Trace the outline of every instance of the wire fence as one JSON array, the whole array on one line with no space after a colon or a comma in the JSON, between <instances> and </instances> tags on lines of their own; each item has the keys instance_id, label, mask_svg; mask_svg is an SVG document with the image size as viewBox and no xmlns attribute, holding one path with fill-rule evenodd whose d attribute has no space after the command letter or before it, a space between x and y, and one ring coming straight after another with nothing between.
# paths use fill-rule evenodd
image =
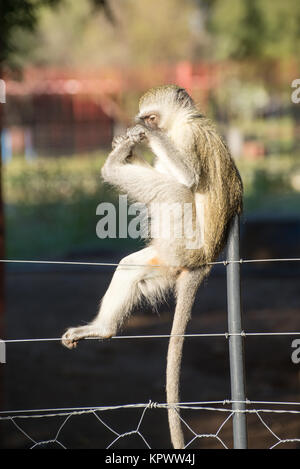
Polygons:
<instances>
[{"instance_id":1,"label":"wire fence","mask_svg":"<svg viewBox=\"0 0 300 469\"><path fill-rule=\"evenodd\" d=\"M139 437L142 441L145 449L152 449L150 442L143 434L141 427L146 413L150 409L167 409L171 406L165 403L156 403L151 401L148 403L113 406L48 409L35 409L11 411L0 411L0 421L8 421L27 439L30 449L56 445L64 449L68 448L61 440L63 437L63 430L66 425L72 418L89 414L93 416L99 424L105 427L111 434L111 440L104 449L109 449L114 448L118 440L135 435ZM278 405L286 406L300 407L300 402L292 402L242 401L223 400L225 401L209 401L182 403L176 404L176 410L191 410L201 412L216 412L226 414L216 429L214 433L197 433L180 414L179 416L183 425L191 435L186 444L184 449L188 449L199 439L216 439L224 449L230 449L226 439L221 433L225 426L231 422L235 414L239 413L255 415L262 426L267 430L274 440L268 449L272 449L284 444L289 443L300 444L300 438L285 438L275 432L267 422L267 414L287 414L300 415L300 410L292 409L271 409L263 407L267 405L274 406ZM137 419L136 425L130 428L125 432L120 432L111 425L107 423L103 414L109 411L116 411L126 409L141 409L141 412ZM45 419L49 418L58 420L57 429L48 439L38 440L32 437L22 426L22 421L30 419L41 419ZM234 410L227 407L233 404L260 405L260 408L248 408L244 410Z\"/></svg>"},{"instance_id":2,"label":"wire fence","mask_svg":"<svg viewBox=\"0 0 300 469\"><path fill-rule=\"evenodd\" d=\"M188 432L190 436L185 446L186 449L190 448L196 440L211 438L217 440L222 447L228 449L229 445L220 432L231 422L233 427L233 448L247 448L247 415L254 415L272 437L274 443L268 447L272 449L286 443L292 443L300 448L300 431L299 438L285 438L272 428L271 424L267 420L268 414L277 414L296 415L300 414L300 402L256 401L248 400L245 395L245 388L243 363L244 359L243 344L244 339L249 337L292 336L300 336L300 331L282 332L247 332L242 329L240 301L239 268L241 264L265 262L299 262L300 258L254 259L239 259L239 250L238 219L236 219L229 238L226 260L209 263L215 265L233 266L233 270L227 272L228 312L228 331L220 333L203 333L183 334L187 338L222 337L229 340L230 357L231 387L232 394L231 399L178 403L172 407L178 410L189 410L203 412L225 413L225 417L217 427L214 433L197 433L180 413L182 424ZM151 409L169 409L169 404L149 401L148 403L111 406L78 407L0 411L0 422L9 422L27 439L30 448L41 447L51 445L66 449L66 445L61 441L66 424L76 416L91 414L94 419L111 433L111 440L105 449L112 449L119 440L134 435L141 439L142 443L146 449L151 449L151 442L144 436L141 428L146 414ZM107 411L119 411L125 409L132 409L141 410L135 425L125 432L121 432L106 422L103 416ZM57 429L48 439L38 440L28 433L23 427L23 422L27 419L41 419L54 418L58 419ZM0 259L0 263L50 264L80 266L117 266L120 264L101 262L89 262L47 261ZM61 341L61 337L6 339L0 341L4 344ZM113 336L112 340L162 339L171 337L170 333L157 335L139 335ZM126 265L126 268L138 267L143 265ZM84 340L99 340L99 338L91 337ZM152 265L153 269L160 265Z\"/></svg>"}]
</instances>

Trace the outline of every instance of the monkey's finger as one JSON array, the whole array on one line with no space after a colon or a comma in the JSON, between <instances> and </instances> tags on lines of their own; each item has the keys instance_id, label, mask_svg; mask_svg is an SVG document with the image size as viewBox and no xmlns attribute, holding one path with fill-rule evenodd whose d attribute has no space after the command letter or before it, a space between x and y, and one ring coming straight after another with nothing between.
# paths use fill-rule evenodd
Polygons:
<instances>
[{"instance_id":1,"label":"monkey's finger","mask_svg":"<svg viewBox=\"0 0 300 469\"><path fill-rule=\"evenodd\" d=\"M129 137L137 135L144 135L146 134L146 130L145 127L139 124L136 125L136 126L129 128L128 128L126 133Z\"/></svg>"},{"instance_id":2,"label":"monkey's finger","mask_svg":"<svg viewBox=\"0 0 300 469\"><path fill-rule=\"evenodd\" d=\"M137 144L144 140L146 138L145 134L138 134L140 135L136 135L130 136L130 141L135 144Z\"/></svg>"},{"instance_id":3,"label":"monkey's finger","mask_svg":"<svg viewBox=\"0 0 300 469\"><path fill-rule=\"evenodd\" d=\"M112 141L112 149L114 149L119 145L126 140L128 140L128 136L126 135L118 135L120 136L115 136Z\"/></svg>"},{"instance_id":4,"label":"monkey's finger","mask_svg":"<svg viewBox=\"0 0 300 469\"><path fill-rule=\"evenodd\" d=\"M146 133L144 129L143 128L136 130L137 129L132 129L132 131L128 132L128 137L131 143L133 144L137 144L146 139Z\"/></svg>"}]
</instances>

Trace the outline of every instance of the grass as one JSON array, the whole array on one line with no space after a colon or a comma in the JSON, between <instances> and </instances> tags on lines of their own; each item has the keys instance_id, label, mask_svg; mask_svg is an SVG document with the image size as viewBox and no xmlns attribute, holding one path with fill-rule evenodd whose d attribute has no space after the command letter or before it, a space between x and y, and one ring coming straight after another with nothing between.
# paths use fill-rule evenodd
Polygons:
<instances>
[{"instance_id":1,"label":"grass","mask_svg":"<svg viewBox=\"0 0 300 469\"><path fill-rule=\"evenodd\" d=\"M20 157L15 159L4 167L4 190L6 229L6 257L11 258L49 258L57 256L61 257L72 251L85 250L95 250L120 249L120 247L134 247L140 244L132 240L107 239L101 240L96 237L96 225L99 218L96 214L96 208L100 202L117 201L117 193L101 182L100 169L107 154L99 153L75 156L71 158L41 158L29 163ZM300 168L296 157L286 156L270 156L263 160L251 162L241 159L238 163L245 187L245 213L275 213L283 216L290 213L299 215L300 197L300 186L298 192L292 187L291 179L298 172L300 178Z\"/></svg>"}]
</instances>

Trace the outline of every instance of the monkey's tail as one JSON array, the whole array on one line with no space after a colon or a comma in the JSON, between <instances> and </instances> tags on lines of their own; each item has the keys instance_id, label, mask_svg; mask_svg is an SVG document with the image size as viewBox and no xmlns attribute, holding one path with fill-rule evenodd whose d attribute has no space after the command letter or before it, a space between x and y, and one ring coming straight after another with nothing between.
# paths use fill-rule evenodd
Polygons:
<instances>
[{"instance_id":1,"label":"monkey's tail","mask_svg":"<svg viewBox=\"0 0 300 469\"><path fill-rule=\"evenodd\" d=\"M202 281L208 274L211 269L209 265L198 270L192 271L183 271L178 278L176 284L177 301L176 306L170 340L168 349L167 364L166 382L167 402L170 406L175 405L179 402L179 386L181 362L185 330L190 317L196 294L199 286ZM178 409L171 407L168 410L169 425L172 444L175 449L180 449L184 448L184 438Z\"/></svg>"}]
</instances>

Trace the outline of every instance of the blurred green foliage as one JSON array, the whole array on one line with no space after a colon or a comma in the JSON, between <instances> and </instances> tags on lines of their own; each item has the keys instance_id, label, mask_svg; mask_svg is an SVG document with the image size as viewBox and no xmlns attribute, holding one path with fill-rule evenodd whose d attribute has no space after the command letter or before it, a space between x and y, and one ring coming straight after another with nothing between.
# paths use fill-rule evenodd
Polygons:
<instances>
[{"instance_id":1,"label":"blurred green foliage","mask_svg":"<svg viewBox=\"0 0 300 469\"><path fill-rule=\"evenodd\" d=\"M107 185L101 182L100 169L106 156L101 153L90 155L80 155L71 158L49 159L38 159L29 163L22 158L16 158L4 167L4 193L6 221L6 254L8 258L44 257L49 258L56 255L61 256L68 252L84 249L115 249L136 244L135 240L99 240L96 236L96 225L99 218L96 214L96 208L99 203L112 201L117 208L118 194ZM249 161L242 159L237 162L245 187L245 213L265 211L271 213L282 214L293 213L299 215L300 191L300 167L297 158L288 155L279 157L271 156L259 161ZM298 186L293 187L293 178L297 173L299 177Z\"/></svg>"},{"instance_id":2,"label":"blurred green foliage","mask_svg":"<svg viewBox=\"0 0 300 469\"><path fill-rule=\"evenodd\" d=\"M280 81L271 63L281 64L280 71L285 70L286 60L298 60L300 47L300 0L185 0L165 0L161 2L150 2L146 0L79 0L0 0L0 62L23 67L28 65L73 67L85 70L101 66L144 67L156 74L154 64L167 64L181 61L228 60L229 75L224 68L223 85L213 91L216 108L208 111L218 120L238 126L246 139L260 141L266 150L265 158L252 161L242 158L237 162L245 185L245 213L262 211L275 214L299 213L300 183L299 155L291 156L294 149L294 128L290 117L271 119L256 119L263 107L270 100L271 86L275 89ZM101 201L116 201L117 194L100 181L100 168L105 156L101 153L93 155L80 155L70 158L48 159L39 158L29 163L18 157L3 168L6 227L6 256L17 258L59 255L83 247L103 248L120 246L119 242L107 242L97 239L95 230L97 221L96 208ZM135 83L124 98L124 107L130 109L136 107ZM290 84L287 79L282 79L285 104L290 102ZM236 73L232 60L245 61L244 73ZM105 14L94 7L103 6Z\"/></svg>"},{"instance_id":3,"label":"blurred green foliage","mask_svg":"<svg viewBox=\"0 0 300 469\"><path fill-rule=\"evenodd\" d=\"M28 49L32 43L29 38L33 38L39 25L44 12L48 12L55 8L64 3L65 0L1 0L0 5L0 64L14 64L14 55L28 56ZM93 12L100 11L104 11L106 19L112 22L111 9L110 11L109 0L88 0ZM73 26L79 28L79 24ZM78 4L81 2L72 2Z\"/></svg>"},{"instance_id":4,"label":"blurred green foliage","mask_svg":"<svg viewBox=\"0 0 300 469\"><path fill-rule=\"evenodd\" d=\"M33 31L37 25L38 21L38 11L40 7L45 5L54 7L61 0L1 0L0 7L0 64L7 60L11 54L15 52L18 48L13 39L15 33L20 30L27 31Z\"/></svg>"},{"instance_id":5,"label":"blurred green foliage","mask_svg":"<svg viewBox=\"0 0 300 469\"><path fill-rule=\"evenodd\" d=\"M109 7L108 14L103 14L103 10L95 10L95 4L103 5L103 0L24 0L1 0L0 31L2 27L4 40L15 53L9 57L11 62L20 65L35 64L44 65L83 66L119 65L132 66L148 64L167 63L183 60L255 59L261 60L298 58L300 44L300 2L296 0L183 0L167 0L152 3L147 0L106 0ZM2 24L10 27L8 35L3 28ZM16 10L12 16L9 12L12 7ZM56 9L48 7L56 4Z\"/></svg>"},{"instance_id":6,"label":"blurred green foliage","mask_svg":"<svg viewBox=\"0 0 300 469\"><path fill-rule=\"evenodd\" d=\"M11 63L23 66L30 64L81 67L97 67L107 65L135 66L147 63L168 62L190 58L193 46L198 40L199 31L192 31L190 24L192 18L197 12L194 1L168 0L153 3L143 0L108 0L114 21L108 21L107 16L101 10L97 11L94 6L96 0L60 0L58 7L50 10L47 6L40 7L38 24L33 34L20 28L15 30L13 43L16 52L11 58Z\"/></svg>"},{"instance_id":7,"label":"blurred green foliage","mask_svg":"<svg viewBox=\"0 0 300 469\"><path fill-rule=\"evenodd\" d=\"M101 247L101 241L97 239L95 228L99 217L96 217L96 207L101 202L115 199L107 185L101 184L100 169L104 159L102 154L98 155L82 155L72 158L50 159L39 159L30 163L26 162L23 158L15 158L13 162L4 167L3 174L3 183L5 206L6 232L6 256L22 258L33 256L37 257L41 255L48 257L65 253L83 247Z\"/></svg>"},{"instance_id":8,"label":"blurred green foliage","mask_svg":"<svg viewBox=\"0 0 300 469\"><path fill-rule=\"evenodd\" d=\"M300 198L300 170L299 155L270 155L263 159L252 161L242 159L237 162L243 181L245 193L245 213L264 214L268 216L288 216L290 215L299 216Z\"/></svg>"},{"instance_id":9,"label":"blurred green foliage","mask_svg":"<svg viewBox=\"0 0 300 469\"><path fill-rule=\"evenodd\" d=\"M209 0L204 2L209 10L208 28L215 37L215 58L220 59L228 58L241 59L275 59L298 57L300 45L300 4L298 0Z\"/></svg>"},{"instance_id":10,"label":"blurred green foliage","mask_svg":"<svg viewBox=\"0 0 300 469\"><path fill-rule=\"evenodd\" d=\"M17 157L10 163L4 167L4 193L7 203L12 204L39 206L45 204L54 204L58 202L77 203L82 197L99 196L104 188L100 184L100 169L105 158L103 154L90 155L81 155L70 158L39 158L28 163L23 157Z\"/></svg>"}]
</instances>

